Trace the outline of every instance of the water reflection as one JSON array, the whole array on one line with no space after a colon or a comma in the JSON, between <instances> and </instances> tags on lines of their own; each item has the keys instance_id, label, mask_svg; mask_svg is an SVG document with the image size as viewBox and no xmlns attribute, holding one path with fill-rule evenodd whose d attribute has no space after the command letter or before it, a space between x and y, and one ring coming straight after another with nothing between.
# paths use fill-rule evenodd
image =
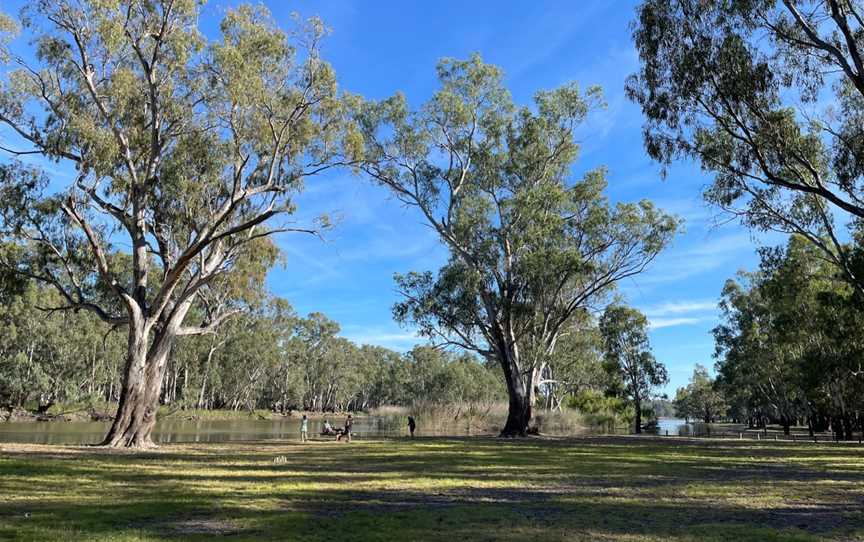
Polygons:
<instances>
[{"instance_id":1,"label":"water reflection","mask_svg":"<svg viewBox=\"0 0 864 542\"><path fill-rule=\"evenodd\" d=\"M201 442L215 442L276 439L299 439L300 418L288 418L272 420L252 420L246 419L224 420L188 420L167 418L158 421L152 437L156 443ZM110 427L110 422L0 422L0 442L83 445L99 443ZM354 432L359 438L407 435L407 426L401 417L355 417ZM324 418L309 420L309 437L318 437L323 429ZM344 416L327 418L336 429L344 424ZM465 433L464 427L455 427L445 430L448 435L460 435ZM421 428L418 434L424 434Z\"/></svg>"},{"instance_id":2,"label":"water reflection","mask_svg":"<svg viewBox=\"0 0 864 542\"><path fill-rule=\"evenodd\" d=\"M656 429L650 432L663 436L706 436L710 435L711 430L709 425L701 422L695 422L677 418L659 418Z\"/></svg>"},{"instance_id":3,"label":"water reflection","mask_svg":"<svg viewBox=\"0 0 864 542\"><path fill-rule=\"evenodd\" d=\"M158 443L204 442L282 439L299 439L300 418L288 418L269 420L245 419L223 420L191 420L179 418L166 418L158 421L152 438ZM99 443L108 430L111 422L0 422L0 442L83 445ZM355 416L354 432L360 438L408 436L406 420L400 416ZM646 432L666 436L704 436L708 430L706 424L689 422L675 418L661 418L654 429ZM463 423L439 424L424 424L422 420L418 420L418 436L459 436L484 434ZM617 427L593 427L570 431L566 434L590 435L595 434L620 434L628 432L626 428ZM310 437L319 438L323 427L323 417L309 420ZM334 427L341 427L344 423L344 416L328 417Z\"/></svg>"}]
</instances>

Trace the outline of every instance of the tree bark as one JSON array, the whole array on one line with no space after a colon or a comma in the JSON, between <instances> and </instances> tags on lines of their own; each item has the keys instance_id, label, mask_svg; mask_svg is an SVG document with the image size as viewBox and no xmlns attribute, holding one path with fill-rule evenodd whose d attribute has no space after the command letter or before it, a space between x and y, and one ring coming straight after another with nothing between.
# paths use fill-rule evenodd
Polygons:
<instances>
[{"instance_id":1,"label":"tree bark","mask_svg":"<svg viewBox=\"0 0 864 542\"><path fill-rule=\"evenodd\" d=\"M217 348L213 343L209 348L202 377L201 387L196 407L200 409L205 408L205 393L212 361L215 352Z\"/></svg>"},{"instance_id":2,"label":"tree bark","mask_svg":"<svg viewBox=\"0 0 864 542\"><path fill-rule=\"evenodd\" d=\"M504 371L509 400L508 415L505 425L500 434L503 437L523 437L527 435L530 422L532 418L535 395L535 382L537 378L537 371L533 370L525 373L520 369L518 361L518 354L513 347L501 345L499 349L499 361Z\"/></svg>"},{"instance_id":3,"label":"tree bark","mask_svg":"<svg viewBox=\"0 0 864 542\"><path fill-rule=\"evenodd\" d=\"M159 399L170 353L180 325L192 302L177 307L171 314L171 318L157 327L158 330L150 341L143 322L140 318L133 318L129 326L129 334L126 363L117 413L107 435L100 445L110 447L155 448L151 435L156 422L156 417L159 405Z\"/></svg>"},{"instance_id":4,"label":"tree bark","mask_svg":"<svg viewBox=\"0 0 864 542\"><path fill-rule=\"evenodd\" d=\"M508 415L505 425L499 436L508 437L526 436L533 413L533 406L525 387L523 380L520 378L514 381L508 378L507 383L509 400Z\"/></svg>"},{"instance_id":5,"label":"tree bark","mask_svg":"<svg viewBox=\"0 0 864 542\"><path fill-rule=\"evenodd\" d=\"M634 429L636 434L642 434L642 417L641 400L637 397L634 402L635 412L635 425Z\"/></svg>"},{"instance_id":6,"label":"tree bark","mask_svg":"<svg viewBox=\"0 0 864 542\"><path fill-rule=\"evenodd\" d=\"M150 399L154 392L158 403L158 395L161 388L161 379L158 383L148 382L147 367L147 351L142 326L130 325L126 364L124 369L118 408L112 425L101 445L111 447L128 447L145 448L154 447L150 434L155 423L157 405Z\"/></svg>"}]
</instances>

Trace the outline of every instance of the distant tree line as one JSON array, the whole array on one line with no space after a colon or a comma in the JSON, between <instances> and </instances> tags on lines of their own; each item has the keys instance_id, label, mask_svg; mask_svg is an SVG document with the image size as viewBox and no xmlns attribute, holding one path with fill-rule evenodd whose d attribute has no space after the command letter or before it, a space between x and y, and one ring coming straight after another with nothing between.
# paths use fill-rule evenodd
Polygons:
<instances>
[{"instance_id":1,"label":"distant tree line","mask_svg":"<svg viewBox=\"0 0 864 542\"><path fill-rule=\"evenodd\" d=\"M727 411L724 393L720 390L716 380L711 378L707 368L697 363L689 383L686 387L678 388L673 404L676 414L688 421L692 420L707 423L713 423L723 419Z\"/></svg>"},{"instance_id":2,"label":"distant tree line","mask_svg":"<svg viewBox=\"0 0 864 542\"><path fill-rule=\"evenodd\" d=\"M417 403L473 403L501 401L507 395L498 371L478 361L475 357L420 345L404 355L380 346L360 345L339 336L339 325L318 312L301 318L284 299L271 298L226 322L222 333L182 338L172 352L160 393L160 404L185 408L220 409L253 409L333 411L363 410L382 405L411 405ZM94 404L119 401L126 336L122 330L112 329L88 311L45 311L57 301L55 291L30 282L14 293L6 292L0 307L0 404L13 407L33 407L44 412L54 404Z\"/></svg>"},{"instance_id":3,"label":"distant tree line","mask_svg":"<svg viewBox=\"0 0 864 542\"><path fill-rule=\"evenodd\" d=\"M271 410L285 414L293 410L323 411L361 411L383 406L446 405L488 405L507 401L506 387L497 366L479 359L473 354L420 345L404 354L379 346L357 344L339 335L340 325L319 312L300 317L285 299L264 295L250 298L243 310L224 323L219 333L181 337L171 354L159 394L159 404L179 409ZM53 405L99 410L102 405L120 400L126 332L107 325L91 312L51 310L59 301L57 292L34 281L7 280L0 289L0 406L28 408L45 414ZM585 314L563 334L558 356L544 357L536 407L554 412L568 406L584 412L589 422L642 425L642 416L654 417L654 392L663 368L647 352L646 321L636 310L612 304L598 320Z\"/></svg>"},{"instance_id":4,"label":"distant tree line","mask_svg":"<svg viewBox=\"0 0 864 542\"><path fill-rule=\"evenodd\" d=\"M728 281L724 289L721 304L724 320L714 331L718 360L718 386L723 392L729 405L729 417L754 424L772 420L783 425L787 434L792 424L807 424L811 432L830 430L840 439L851 439L854 431L862 430L864 406L864 381L861 370L864 353L864 336L860 294L820 253L818 249L797 235L783 248L762 250L760 269L754 272L741 272L737 279Z\"/></svg>"},{"instance_id":5,"label":"distant tree line","mask_svg":"<svg viewBox=\"0 0 864 542\"><path fill-rule=\"evenodd\" d=\"M720 303L722 321L714 330L717 377L712 379L705 367L697 364L688 386L677 389L674 404L678 416L707 423L728 420L757 428L778 423L788 435L792 426L807 426L810 434L829 431L839 440L850 439L864 428L864 381L861 370L864 353L864 338L860 294L820 252L818 248L800 236L792 236L785 247L762 249L759 269L752 272L743 271L725 284Z\"/></svg>"}]
</instances>

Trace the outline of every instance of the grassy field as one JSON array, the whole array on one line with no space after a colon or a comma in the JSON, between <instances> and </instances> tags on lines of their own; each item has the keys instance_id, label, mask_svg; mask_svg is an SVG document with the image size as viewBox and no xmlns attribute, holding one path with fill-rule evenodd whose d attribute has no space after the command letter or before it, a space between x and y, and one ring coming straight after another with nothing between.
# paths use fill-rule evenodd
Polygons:
<instances>
[{"instance_id":1,"label":"grassy field","mask_svg":"<svg viewBox=\"0 0 864 542\"><path fill-rule=\"evenodd\" d=\"M291 442L169 445L151 452L141 453L58 446L0 445L0 539L81 541L210 540L220 535L232 540L441 540L452 542L483 540L625 540L629 541L692 540L864 540L864 449L858 446L709 441L617 437L613 438L501 440L489 438L297 443Z\"/></svg>"}]
</instances>

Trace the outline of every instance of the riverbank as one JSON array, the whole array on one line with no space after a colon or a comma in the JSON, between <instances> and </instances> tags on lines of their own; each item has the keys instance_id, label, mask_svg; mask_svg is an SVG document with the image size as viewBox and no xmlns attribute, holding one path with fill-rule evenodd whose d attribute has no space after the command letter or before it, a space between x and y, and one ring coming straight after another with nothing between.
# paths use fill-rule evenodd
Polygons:
<instances>
[{"instance_id":1,"label":"riverbank","mask_svg":"<svg viewBox=\"0 0 864 542\"><path fill-rule=\"evenodd\" d=\"M864 458L857 447L626 437L504 440L495 438L363 440L347 444L321 440L304 445L294 441L169 445L145 453L62 446L0 445L0 539L27 540L102 541L209 540L226 534L237 540L626 540L634 542L716 540L755 541L864 540Z\"/></svg>"},{"instance_id":2,"label":"riverbank","mask_svg":"<svg viewBox=\"0 0 864 542\"><path fill-rule=\"evenodd\" d=\"M349 414L344 412L325 412L294 411L284 414L263 410L246 411L180 409L163 406L159 411L153 437L156 443L251 441L288 438L299 433L300 419L305 415L310 419L309 430L316 434L323 430L325 419L335 426L341 426ZM503 426L507 411L506 405L445 404L422 404L411 407L386 407L353 413L355 430L368 438L388 438L408 435L407 417L412 415L417 422L417 436L468 436L497 435ZM86 445L100 442L111 425L112 417L103 413L117 408L114 404L54 407L47 414L38 416L31 412L22 413L5 423L0 423L0 442L64 445ZM578 412L570 410L559 412L539 412L532 423L543 435L568 436L606 434L610 428L587 426Z\"/></svg>"}]
</instances>

